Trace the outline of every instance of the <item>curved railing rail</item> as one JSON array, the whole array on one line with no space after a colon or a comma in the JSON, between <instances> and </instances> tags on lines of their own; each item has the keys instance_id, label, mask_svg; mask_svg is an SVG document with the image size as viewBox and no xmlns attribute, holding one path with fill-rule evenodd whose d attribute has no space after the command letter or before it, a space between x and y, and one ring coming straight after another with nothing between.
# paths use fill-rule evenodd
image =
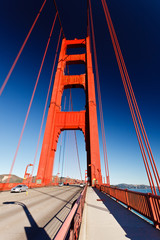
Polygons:
<instances>
[{"instance_id":1,"label":"curved railing rail","mask_svg":"<svg viewBox=\"0 0 160 240\"><path fill-rule=\"evenodd\" d=\"M77 200L68 216L60 229L57 235L54 239L57 240L62 240L66 239L73 240L77 240L79 235L80 228L82 220L82 215L84 207L86 193L87 187L86 185L85 187L81 194Z\"/></svg>"},{"instance_id":2,"label":"curved railing rail","mask_svg":"<svg viewBox=\"0 0 160 240\"><path fill-rule=\"evenodd\" d=\"M152 221L153 221L154 225L156 228L160 228L160 196L156 196L152 194L148 193L144 193L136 192L125 189L120 189L103 185L96 185L96 188L114 198L118 201L122 202L123 204L127 205L129 210L132 209Z\"/></svg>"}]
</instances>

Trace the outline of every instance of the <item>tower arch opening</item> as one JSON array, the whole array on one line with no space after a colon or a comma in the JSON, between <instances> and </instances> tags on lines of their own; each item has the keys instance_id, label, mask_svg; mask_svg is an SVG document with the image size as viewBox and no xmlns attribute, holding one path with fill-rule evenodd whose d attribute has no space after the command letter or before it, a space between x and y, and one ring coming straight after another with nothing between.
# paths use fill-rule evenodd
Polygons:
<instances>
[{"instance_id":1,"label":"tower arch opening","mask_svg":"<svg viewBox=\"0 0 160 240\"><path fill-rule=\"evenodd\" d=\"M87 160L86 162L87 155L86 151L85 138L83 132L79 130L62 130L59 136L57 147L55 155L55 160L53 172L53 180L58 181L55 183L60 182L65 182L66 180L67 179L80 181L84 181L85 177L85 171L87 168Z\"/></svg>"},{"instance_id":2,"label":"tower arch opening","mask_svg":"<svg viewBox=\"0 0 160 240\"><path fill-rule=\"evenodd\" d=\"M86 110L86 97L85 92L83 88L67 88L63 90L63 92L61 104L61 111L79 111Z\"/></svg>"}]
</instances>

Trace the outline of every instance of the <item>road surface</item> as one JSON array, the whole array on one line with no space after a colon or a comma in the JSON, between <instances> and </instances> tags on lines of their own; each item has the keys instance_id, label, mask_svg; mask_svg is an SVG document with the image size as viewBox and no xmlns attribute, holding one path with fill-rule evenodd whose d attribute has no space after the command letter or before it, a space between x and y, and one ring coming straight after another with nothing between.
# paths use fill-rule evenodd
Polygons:
<instances>
[{"instance_id":1,"label":"road surface","mask_svg":"<svg viewBox=\"0 0 160 240\"><path fill-rule=\"evenodd\" d=\"M29 188L28 193L24 192L20 193L0 192L0 240L21 240L30 239L28 240L37 239L53 239L56 233L64 221L70 210L73 202L77 199L82 189L77 186L64 186L62 187L50 187L30 189Z\"/></svg>"}]
</instances>

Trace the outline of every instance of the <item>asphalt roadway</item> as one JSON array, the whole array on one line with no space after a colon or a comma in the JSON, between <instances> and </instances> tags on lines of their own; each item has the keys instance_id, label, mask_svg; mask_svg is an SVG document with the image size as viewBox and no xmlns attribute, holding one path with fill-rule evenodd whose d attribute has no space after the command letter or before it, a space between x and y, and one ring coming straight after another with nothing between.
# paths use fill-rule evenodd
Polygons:
<instances>
[{"instance_id":1,"label":"asphalt roadway","mask_svg":"<svg viewBox=\"0 0 160 240\"><path fill-rule=\"evenodd\" d=\"M30 189L26 192L16 193L4 192L0 192L0 240L23 240L27 239L31 240L42 239L53 239L59 229L63 223L71 208L73 203L78 197L82 189L78 186L65 186L61 187L50 187Z\"/></svg>"}]
</instances>

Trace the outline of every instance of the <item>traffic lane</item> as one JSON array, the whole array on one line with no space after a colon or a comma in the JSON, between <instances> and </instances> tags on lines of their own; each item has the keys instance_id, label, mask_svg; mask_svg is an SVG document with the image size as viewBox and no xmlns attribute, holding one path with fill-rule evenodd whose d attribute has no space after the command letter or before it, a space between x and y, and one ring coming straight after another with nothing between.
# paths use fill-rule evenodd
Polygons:
<instances>
[{"instance_id":1,"label":"traffic lane","mask_svg":"<svg viewBox=\"0 0 160 240\"><path fill-rule=\"evenodd\" d=\"M73 195L72 194L72 199L70 197L69 201L71 199L71 201L66 202L61 209L62 209L61 211L57 211L54 215L52 213L50 220L44 225L39 224L39 226L44 226L42 230L42 228L38 228L37 230L34 228L34 233L32 233L33 232L32 230L33 228L30 228L30 235L29 233L28 235L28 239L32 239L37 240L42 239L41 236L41 234L45 234L43 236L44 239L48 239L48 235L49 237L49 239L54 239L55 236L61 226L65 220L69 213L71 208L72 208L73 203L79 196L82 189L78 189L77 191L76 189L76 193L75 195L75 191ZM72 190L71 188L70 191ZM31 236L31 232L32 234Z\"/></svg>"},{"instance_id":2,"label":"traffic lane","mask_svg":"<svg viewBox=\"0 0 160 240\"><path fill-rule=\"evenodd\" d=\"M13 193L7 192L3 198L0 197L0 217L4 217L3 218L7 217L8 213L10 216L11 212L13 215L19 209L18 207L14 207L10 204L9 203L7 207L7 202L21 202L25 204L27 207L29 203L30 208L31 207L44 202L45 201L50 200L50 198L53 198L58 199L65 202L66 200L62 197L60 196L69 191L70 191L70 188L64 187L66 188L54 187L46 187L48 188L45 188L29 189L27 194L26 192L20 193ZM4 206L4 201L6 204L6 206Z\"/></svg>"},{"instance_id":3,"label":"traffic lane","mask_svg":"<svg viewBox=\"0 0 160 240\"><path fill-rule=\"evenodd\" d=\"M5 206L10 206L12 211L6 217L2 216L2 224L0 224L1 228L1 229L4 233L6 229L7 230L8 238L10 234L12 240L15 234L15 239L18 239L18 235L20 235L19 239L25 239L24 236L24 232L20 231L20 229L23 230L23 227L26 226L30 229L30 226L35 229L36 228L32 227L36 225L31 223L33 223L32 217L28 218L26 214L26 207L29 211L29 216L33 216L38 225L43 227L43 224L47 222L49 218L53 216L61 207L68 199L67 197L73 194L73 192L78 189L69 187L71 188L62 187L64 188L59 188L57 194L55 194L55 188L53 188L53 193L46 188L40 189L32 189L33 191L31 192L36 192L41 195L37 200L36 205L35 202L35 193L33 193L34 197L34 204L32 201L32 196L30 196L29 202L27 198L24 200L20 202L15 200L19 200L20 196L15 195L15 199L11 199L16 201L5 202ZM20 198L24 199L24 195ZM54 202L52 197L55 197ZM23 206L22 204L24 204L24 208ZM17 222L15 225L15 221Z\"/></svg>"},{"instance_id":4,"label":"traffic lane","mask_svg":"<svg viewBox=\"0 0 160 240\"><path fill-rule=\"evenodd\" d=\"M4 204L2 206L2 200L1 200L0 223L0 239L28 239L27 235L30 235L30 239L32 239L31 234L36 232L41 234L40 235L44 237L42 233L46 233L44 226L48 229L48 222L50 223L49 225L52 226L51 219L54 221L54 217L64 205L66 205L69 200L76 194L82 190L77 187L72 187L67 186L59 188L56 187L32 189L29 190L28 195L23 195L26 193L15 194L11 197L6 192L6 199L3 195ZM7 211L5 216L4 211ZM53 236L53 230L52 233Z\"/></svg>"},{"instance_id":5,"label":"traffic lane","mask_svg":"<svg viewBox=\"0 0 160 240\"><path fill-rule=\"evenodd\" d=\"M54 186L56 187L49 187L39 188L35 188L35 189L39 189L39 191L34 191L34 189L29 189L28 188L28 193L31 193L29 194L25 193L27 192L16 193L12 193L9 191L4 192L0 192L0 207L2 206L3 202L7 200L10 201L14 201L16 197L16 201L22 201L26 199L27 196L27 199L34 198L38 198L41 194L42 193L47 193L52 195L57 192L60 191L60 187Z\"/></svg>"},{"instance_id":6,"label":"traffic lane","mask_svg":"<svg viewBox=\"0 0 160 240\"><path fill-rule=\"evenodd\" d=\"M66 204L67 204L70 199L75 195L78 193L80 193L81 189L76 187L71 187L63 186L65 187L60 187L61 191L60 189L61 192L57 192L55 197L53 194L50 200L48 199L44 202L43 202L37 206L36 213L41 215L42 214L43 214L43 218L37 217L37 219L39 226L43 227L47 222L49 215L51 219L57 212L57 210L58 210ZM54 209L51 209L50 211L50 205L48 204L54 205ZM32 209L35 211L35 209L34 208L29 208L34 215L34 212L32 212ZM36 191L39 189L35 189ZM49 197L48 194L47 197ZM44 192L43 194L45 195ZM48 203L47 205L45 204ZM45 218L46 215L46 220Z\"/></svg>"}]
</instances>

